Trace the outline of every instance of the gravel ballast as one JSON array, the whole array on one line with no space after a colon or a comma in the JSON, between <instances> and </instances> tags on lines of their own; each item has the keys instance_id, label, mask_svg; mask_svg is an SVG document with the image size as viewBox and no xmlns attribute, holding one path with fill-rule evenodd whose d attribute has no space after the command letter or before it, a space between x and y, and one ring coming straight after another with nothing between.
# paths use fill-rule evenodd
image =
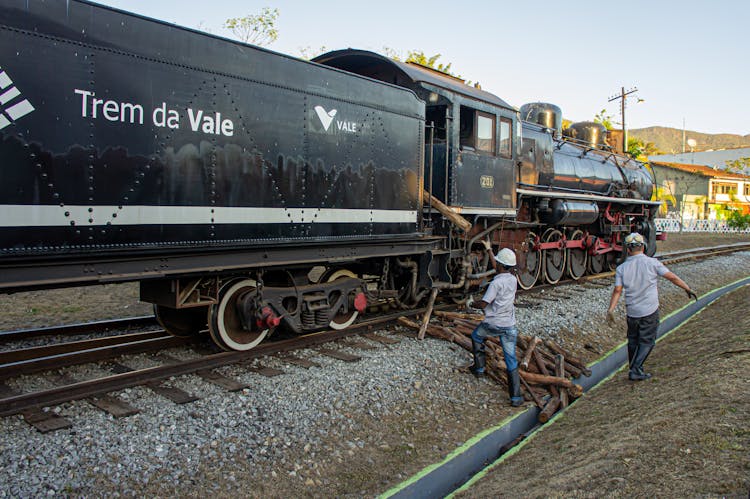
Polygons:
<instances>
[{"instance_id":1,"label":"gravel ballast","mask_svg":"<svg viewBox=\"0 0 750 499\"><path fill-rule=\"evenodd\" d=\"M73 428L42 435L17 416L0 418L0 497L112 495L117 496L217 495L272 496L367 496L383 492L428 465L440 460L472 436L513 414L504 392L488 380L477 381L462 369L470 363L470 354L446 342L429 338L420 342L409 332L393 334L401 343L389 346L361 338L376 349L355 349L342 340L333 347L363 357L359 362L346 363L309 350L296 353L322 365L308 369L294 366L276 358L261 359L263 365L284 370L284 375L268 378L234 365L218 371L250 385L247 389L231 394L194 376L184 376L167 382L201 398L192 404L176 405L141 386L115 394L142 411L138 415L116 420L81 400L50 409L70 420ZM624 309L620 303L617 324L611 328L602 321L611 293L611 278L608 286L586 285L579 291L559 289L544 292L547 297L558 297L558 301L542 300L536 309L517 308L517 316L521 333L553 339L591 362L624 340ZM669 267L701 294L737 279L750 268L750 251L696 262L676 264ZM661 279L660 288L662 310L666 313L686 303L684 292ZM11 388L25 390L50 384L38 376L9 381ZM145 354L120 360L133 368L153 365L155 361ZM65 371L78 378L91 377L98 367L80 366Z\"/></svg>"}]
</instances>

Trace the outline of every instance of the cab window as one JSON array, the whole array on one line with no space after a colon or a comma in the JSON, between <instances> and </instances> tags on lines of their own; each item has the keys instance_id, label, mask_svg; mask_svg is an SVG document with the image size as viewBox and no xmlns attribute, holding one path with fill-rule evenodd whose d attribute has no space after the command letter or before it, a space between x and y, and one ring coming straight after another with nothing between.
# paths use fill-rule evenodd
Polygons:
<instances>
[{"instance_id":1,"label":"cab window","mask_svg":"<svg viewBox=\"0 0 750 499\"><path fill-rule=\"evenodd\" d=\"M493 154L495 150L495 117L485 113L477 112L476 116L477 132L476 149L482 151Z\"/></svg>"},{"instance_id":2,"label":"cab window","mask_svg":"<svg viewBox=\"0 0 750 499\"><path fill-rule=\"evenodd\" d=\"M465 106L461 106L460 113L460 145L462 150L479 151L491 154L495 154L495 127L496 119L494 115L476 110Z\"/></svg>"},{"instance_id":3,"label":"cab window","mask_svg":"<svg viewBox=\"0 0 750 499\"><path fill-rule=\"evenodd\" d=\"M510 119L504 118L500 118L500 133L499 150L498 154L503 157L510 158L512 155L512 137L511 139L512 122Z\"/></svg>"}]
</instances>

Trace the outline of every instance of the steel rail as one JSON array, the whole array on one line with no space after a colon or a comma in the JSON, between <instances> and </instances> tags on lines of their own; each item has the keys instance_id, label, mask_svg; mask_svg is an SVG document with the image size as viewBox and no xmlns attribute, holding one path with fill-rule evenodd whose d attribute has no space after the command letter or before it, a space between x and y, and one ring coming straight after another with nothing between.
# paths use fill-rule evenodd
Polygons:
<instances>
[{"instance_id":1,"label":"steel rail","mask_svg":"<svg viewBox=\"0 0 750 499\"><path fill-rule=\"evenodd\" d=\"M104 361L127 354L135 354L142 353L185 345L195 340L191 338L167 336L161 336L152 338L142 339L122 344L109 345L71 352L62 353L39 358L18 361L0 365L0 380L11 378L24 374L28 374L86 363Z\"/></svg>"},{"instance_id":2,"label":"steel rail","mask_svg":"<svg viewBox=\"0 0 750 499\"><path fill-rule=\"evenodd\" d=\"M6 342L22 340L44 336L84 334L94 332L98 332L116 329L122 329L130 327L142 327L152 325L156 325L156 320L154 316L141 316L135 317L106 320L30 329L24 329L0 332L0 342Z\"/></svg>"},{"instance_id":3,"label":"steel rail","mask_svg":"<svg viewBox=\"0 0 750 499\"><path fill-rule=\"evenodd\" d=\"M357 324L344 330L333 330L310 334L294 338L265 343L245 352L234 351L211 354L190 360L113 375L97 379L83 381L36 392L22 394L0 399L0 417L17 414L26 410L58 404L99 395L199 371L247 361L260 357L303 348L308 348L358 334L373 327L394 321L401 316L411 316L423 313L425 309L414 309L384 316ZM183 338L169 338L182 344L189 340ZM160 340L145 340L139 343L148 349L147 343Z\"/></svg>"},{"instance_id":4,"label":"steel rail","mask_svg":"<svg viewBox=\"0 0 750 499\"><path fill-rule=\"evenodd\" d=\"M15 363L59 355L96 349L101 347L125 344L147 339L156 338L166 338L171 336L163 330L156 331L140 332L75 341L40 346L6 351L0 353L0 367L6 364Z\"/></svg>"}]
</instances>

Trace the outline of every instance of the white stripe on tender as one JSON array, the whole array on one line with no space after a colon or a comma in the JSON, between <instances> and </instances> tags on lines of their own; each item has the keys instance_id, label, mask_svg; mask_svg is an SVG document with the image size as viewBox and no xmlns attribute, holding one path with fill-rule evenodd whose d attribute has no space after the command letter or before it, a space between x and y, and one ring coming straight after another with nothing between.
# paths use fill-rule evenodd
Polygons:
<instances>
[{"instance_id":1,"label":"white stripe on tender","mask_svg":"<svg viewBox=\"0 0 750 499\"><path fill-rule=\"evenodd\" d=\"M145 225L230 224L277 224L310 223L416 223L417 212L410 210L392 210L289 208L222 207L190 206L98 206L91 207L83 206L29 205L0 205L0 227L10 227L69 226L73 221L75 226L118 225Z\"/></svg>"},{"instance_id":2,"label":"white stripe on tender","mask_svg":"<svg viewBox=\"0 0 750 499\"><path fill-rule=\"evenodd\" d=\"M33 111L34 107L30 104L28 100L24 100L6 109L6 113L10 116L11 119L15 121L29 113Z\"/></svg>"},{"instance_id":3,"label":"white stripe on tender","mask_svg":"<svg viewBox=\"0 0 750 499\"><path fill-rule=\"evenodd\" d=\"M0 95L0 104L4 104L11 100L17 96L20 95L20 91L15 87L11 87L10 89L1 94Z\"/></svg>"},{"instance_id":4,"label":"white stripe on tender","mask_svg":"<svg viewBox=\"0 0 750 499\"><path fill-rule=\"evenodd\" d=\"M0 71L0 88L3 89L7 87L13 83L11 79L9 77L5 72L6 71L2 71L1 73Z\"/></svg>"},{"instance_id":5,"label":"white stripe on tender","mask_svg":"<svg viewBox=\"0 0 750 499\"><path fill-rule=\"evenodd\" d=\"M2 129L9 125L11 123L4 115L0 114L0 129Z\"/></svg>"}]
</instances>

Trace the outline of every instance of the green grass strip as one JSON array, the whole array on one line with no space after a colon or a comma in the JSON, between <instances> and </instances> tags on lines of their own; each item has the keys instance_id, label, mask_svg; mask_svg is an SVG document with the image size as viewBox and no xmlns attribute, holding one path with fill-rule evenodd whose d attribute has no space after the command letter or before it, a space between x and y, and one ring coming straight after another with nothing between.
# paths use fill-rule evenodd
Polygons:
<instances>
[{"instance_id":1,"label":"green grass strip","mask_svg":"<svg viewBox=\"0 0 750 499\"><path fill-rule=\"evenodd\" d=\"M430 465L408 479L392 488L379 496L380 498L384 499L392 496L401 490L409 486L434 470L449 462L458 455L463 453L492 432L496 431L524 413L520 412L506 418L498 424L479 433L468 440L462 445L454 450L440 462Z\"/></svg>"}]
</instances>

